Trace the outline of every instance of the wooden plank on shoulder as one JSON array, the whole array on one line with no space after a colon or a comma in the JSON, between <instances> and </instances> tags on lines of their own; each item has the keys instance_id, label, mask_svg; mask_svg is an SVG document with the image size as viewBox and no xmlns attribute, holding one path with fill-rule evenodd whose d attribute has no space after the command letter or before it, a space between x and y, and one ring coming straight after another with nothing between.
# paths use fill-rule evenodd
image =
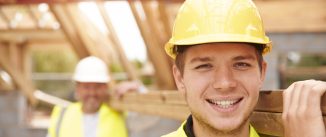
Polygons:
<instances>
[{"instance_id":1,"label":"wooden plank on shoulder","mask_svg":"<svg viewBox=\"0 0 326 137\"><path fill-rule=\"evenodd\" d=\"M146 114L150 114L169 118L178 120L183 121L189 116L190 112L183 95L179 92L173 91L153 91L146 94L132 93L125 94L122 99L111 99L109 103L113 108L120 110L133 111ZM258 133L275 136L283 136L282 117L281 119L282 111L282 91L280 90L278 91L261 91L260 93L259 100L257 106L252 114L250 118L250 123L254 126ZM322 98L322 110L325 115L326 98L324 95ZM326 124L326 116L322 116L324 117L324 121Z\"/></svg>"},{"instance_id":2,"label":"wooden plank on shoulder","mask_svg":"<svg viewBox=\"0 0 326 137\"><path fill-rule=\"evenodd\" d=\"M250 118L250 121L252 125L257 131L258 132L263 134L277 136L281 136L283 135L283 131L282 118L281 113L262 112L258 112L254 111Z\"/></svg>"}]
</instances>

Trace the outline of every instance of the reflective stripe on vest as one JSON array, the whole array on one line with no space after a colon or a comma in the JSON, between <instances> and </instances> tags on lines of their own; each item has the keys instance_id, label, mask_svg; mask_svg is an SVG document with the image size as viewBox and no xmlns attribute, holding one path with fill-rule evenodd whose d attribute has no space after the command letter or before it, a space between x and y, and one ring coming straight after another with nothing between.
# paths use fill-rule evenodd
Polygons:
<instances>
[{"instance_id":1,"label":"reflective stripe on vest","mask_svg":"<svg viewBox=\"0 0 326 137\"><path fill-rule=\"evenodd\" d=\"M62 117L62 120L59 131L60 132L56 133L56 130L59 125L57 125L58 121L59 121L60 113L62 109L61 107L55 107L53 110L51 117L51 123L48 130L50 137L57 137L57 135L60 137L83 137L82 114L81 108L81 104L79 103L75 103L68 106ZM97 133L97 137L127 137L127 130L126 128L124 119L122 115L118 112L112 109L106 105L102 105L99 111L99 119Z\"/></svg>"},{"instance_id":2,"label":"reflective stripe on vest","mask_svg":"<svg viewBox=\"0 0 326 137\"><path fill-rule=\"evenodd\" d=\"M57 124L56 131L56 137L59 137L59 134L62 121L64 114L66 110L66 108L63 108L61 111Z\"/></svg>"}]
</instances>

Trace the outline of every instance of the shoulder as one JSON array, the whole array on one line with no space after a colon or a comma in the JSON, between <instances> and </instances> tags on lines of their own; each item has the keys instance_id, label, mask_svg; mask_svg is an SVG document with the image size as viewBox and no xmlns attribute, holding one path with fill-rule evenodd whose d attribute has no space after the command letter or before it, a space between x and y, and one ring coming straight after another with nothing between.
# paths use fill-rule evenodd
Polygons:
<instances>
[{"instance_id":1,"label":"shoulder","mask_svg":"<svg viewBox=\"0 0 326 137\"><path fill-rule=\"evenodd\" d=\"M112 108L106 104L102 104L99 111L100 115L108 115L120 117L124 115L123 114L122 112Z\"/></svg>"},{"instance_id":2,"label":"shoulder","mask_svg":"<svg viewBox=\"0 0 326 137\"><path fill-rule=\"evenodd\" d=\"M166 135L160 136L162 137L183 137L183 136L181 136L179 132L177 131L173 131L175 132L172 132ZM184 137L187 137L185 135Z\"/></svg>"},{"instance_id":3,"label":"shoulder","mask_svg":"<svg viewBox=\"0 0 326 137\"><path fill-rule=\"evenodd\" d=\"M255 129L251 124L250 127L250 137L260 137L258 133L257 133Z\"/></svg>"}]
</instances>

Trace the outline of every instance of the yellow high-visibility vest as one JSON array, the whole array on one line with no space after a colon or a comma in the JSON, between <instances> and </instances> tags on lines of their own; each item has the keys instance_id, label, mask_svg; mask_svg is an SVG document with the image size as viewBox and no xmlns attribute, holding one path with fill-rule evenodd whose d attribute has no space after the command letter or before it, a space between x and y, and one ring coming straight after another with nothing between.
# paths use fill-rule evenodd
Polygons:
<instances>
[{"instance_id":1,"label":"yellow high-visibility vest","mask_svg":"<svg viewBox=\"0 0 326 137\"><path fill-rule=\"evenodd\" d=\"M187 122L183 122L183 123L177 130L166 135L161 136L164 137L187 137L187 136L183 128L185 123ZM259 137L258 133L256 132L254 128L250 125L250 133L249 137Z\"/></svg>"},{"instance_id":2,"label":"yellow high-visibility vest","mask_svg":"<svg viewBox=\"0 0 326 137\"><path fill-rule=\"evenodd\" d=\"M82 110L81 103L73 103L67 107L63 113L61 113L64 109L61 107L56 106L53 110L52 112L50 124L48 131L48 135L51 137L79 137L83 137L83 133L82 117L83 113ZM104 104L100 107L99 114L99 119L97 127L97 132L96 130L97 137L126 137L128 136L124 118L121 113L112 109L108 106ZM58 127L58 122L59 124L60 127ZM57 136L57 132L58 132L58 136Z\"/></svg>"}]
</instances>

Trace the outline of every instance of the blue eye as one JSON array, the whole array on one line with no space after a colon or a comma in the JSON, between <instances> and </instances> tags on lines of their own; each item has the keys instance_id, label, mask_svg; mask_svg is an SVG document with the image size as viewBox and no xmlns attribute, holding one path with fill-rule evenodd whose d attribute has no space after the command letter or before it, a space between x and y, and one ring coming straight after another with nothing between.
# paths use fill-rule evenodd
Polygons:
<instances>
[{"instance_id":1,"label":"blue eye","mask_svg":"<svg viewBox=\"0 0 326 137\"><path fill-rule=\"evenodd\" d=\"M235 63L234 66L235 68L243 70L251 67L252 65L248 63L242 62L237 62L239 63Z\"/></svg>"}]
</instances>

